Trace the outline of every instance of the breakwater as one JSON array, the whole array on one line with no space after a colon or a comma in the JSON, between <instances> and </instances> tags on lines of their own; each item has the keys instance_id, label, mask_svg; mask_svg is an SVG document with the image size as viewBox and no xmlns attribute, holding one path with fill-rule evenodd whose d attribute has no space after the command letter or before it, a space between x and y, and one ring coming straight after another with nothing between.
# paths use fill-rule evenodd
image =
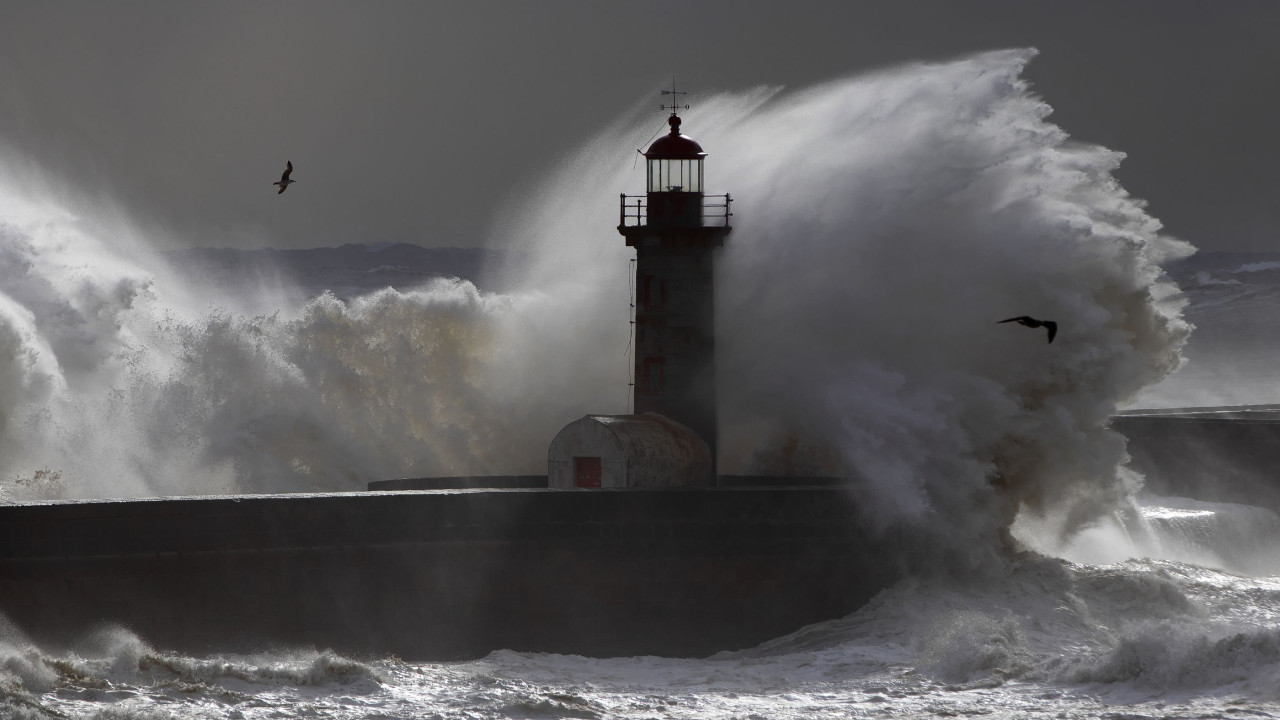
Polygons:
<instances>
[{"instance_id":1,"label":"breakwater","mask_svg":"<svg viewBox=\"0 0 1280 720\"><path fill-rule=\"evenodd\" d=\"M1131 466L1145 477L1145 489L1152 494L1258 506L1280 512L1280 410L1278 406L1234 406L1132 411L1113 418L1112 427L1126 437Z\"/></svg>"},{"instance_id":2,"label":"breakwater","mask_svg":"<svg viewBox=\"0 0 1280 720\"><path fill-rule=\"evenodd\" d=\"M863 530L847 488L829 487L574 491L506 489L190 498L0 506L0 611L42 644L68 643L103 623L125 625L156 646L188 652L248 652L266 647L317 646L355 654L394 654L407 659L475 658L498 648L603 656L634 655L699 656L753 645L817 621L839 617L859 607L893 579L893 571L874 562L875 546Z\"/></svg>"},{"instance_id":3,"label":"breakwater","mask_svg":"<svg viewBox=\"0 0 1280 720\"><path fill-rule=\"evenodd\" d=\"M540 475L502 478L440 478L376 482L368 493L266 495L0 505L0 613L45 646L71 643L102 624L124 625L159 647L194 653L255 651L267 647L314 646L352 653L432 660L474 658L500 648L597 656L699 656L752 645L855 610L897 577L898 571L877 557L887 541L865 531L850 490L835 478L813 478L806 486L780 487L776 478L722 478L722 487L689 489L550 490ZM1280 466L1280 414L1271 408L1130 413L1116 417L1112 426L1127 437L1133 461L1152 493L1280 508L1273 469ZM476 488L485 481L505 488Z\"/></svg>"}]
</instances>

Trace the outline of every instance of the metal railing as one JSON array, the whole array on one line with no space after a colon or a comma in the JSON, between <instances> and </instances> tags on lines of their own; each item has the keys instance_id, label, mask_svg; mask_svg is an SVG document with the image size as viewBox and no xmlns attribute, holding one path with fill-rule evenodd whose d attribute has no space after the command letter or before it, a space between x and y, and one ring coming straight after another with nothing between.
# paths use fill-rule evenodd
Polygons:
<instances>
[{"instance_id":1,"label":"metal railing","mask_svg":"<svg viewBox=\"0 0 1280 720\"><path fill-rule=\"evenodd\" d=\"M648 195L622 195L620 197L620 227L642 227L661 224L667 226L691 225L695 227L730 227L732 197L728 193L720 195L701 195L701 210L688 217L683 212L680 218L655 220L649 216ZM691 200L698 196L690 192L686 197Z\"/></svg>"}]
</instances>

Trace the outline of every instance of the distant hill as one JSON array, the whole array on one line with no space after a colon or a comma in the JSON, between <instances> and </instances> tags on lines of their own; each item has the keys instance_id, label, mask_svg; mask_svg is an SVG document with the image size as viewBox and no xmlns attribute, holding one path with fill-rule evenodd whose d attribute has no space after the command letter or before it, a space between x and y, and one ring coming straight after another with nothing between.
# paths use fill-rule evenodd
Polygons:
<instances>
[{"instance_id":1,"label":"distant hill","mask_svg":"<svg viewBox=\"0 0 1280 720\"><path fill-rule=\"evenodd\" d=\"M269 283L288 284L310 297L329 291L338 297L345 298L388 287L405 290L437 277L455 277L471 281L484 289L501 291L501 280L495 272L512 259L513 252L483 248L430 248L404 243L348 244L337 247L292 250L266 249L193 248L168 251L164 254L168 262L188 275L195 274L215 286L232 287Z\"/></svg>"}]
</instances>

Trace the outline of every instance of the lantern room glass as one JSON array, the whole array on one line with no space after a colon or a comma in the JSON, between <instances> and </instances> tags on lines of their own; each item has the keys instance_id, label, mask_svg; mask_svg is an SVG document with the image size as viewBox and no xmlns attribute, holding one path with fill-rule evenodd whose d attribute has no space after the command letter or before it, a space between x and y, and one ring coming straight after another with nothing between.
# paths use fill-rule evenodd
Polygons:
<instances>
[{"instance_id":1,"label":"lantern room glass","mask_svg":"<svg viewBox=\"0 0 1280 720\"><path fill-rule=\"evenodd\" d=\"M648 192L702 192L703 182L703 158L683 159L670 159L650 158L648 162Z\"/></svg>"}]
</instances>

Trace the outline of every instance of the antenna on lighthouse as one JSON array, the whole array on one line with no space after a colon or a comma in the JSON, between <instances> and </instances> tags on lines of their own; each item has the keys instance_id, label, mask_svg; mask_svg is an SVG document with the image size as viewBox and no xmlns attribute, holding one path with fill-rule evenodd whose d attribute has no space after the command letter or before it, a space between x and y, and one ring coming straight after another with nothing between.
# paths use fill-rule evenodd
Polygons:
<instances>
[{"instance_id":1,"label":"antenna on lighthouse","mask_svg":"<svg viewBox=\"0 0 1280 720\"><path fill-rule=\"evenodd\" d=\"M672 90L660 90L660 95L665 96L669 95L673 96L682 95L688 95L687 91L677 91L676 86L675 74L672 78ZM686 110L691 108L689 104L681 105L671 105L661 104L660 109L665 111L670 109L672 117L676 116L677 111L682 109ZM663 128L659 128L649 139L645 144L648 145L658 134L662 132ZM638 157L644 154L644 151L637 148L637 152L636 161L633 162L633 171L635 168L635 162L638 162Z\"/></svg>"},{"instance_id":2,"label":"antenna on lighthouse","mask_svg":"<svg viewBox=\"0 0 1280 720\"><path fill-rule=\"evenodd\" d=\"M674 96L679 95L688 95L687 91L680 91L676 90L675 76L673 74L672 83L672 90L661 90L660 95L665 96L670 95ZM662 104L659 109L666 110L671 110L673 115L678 110L683 109L688 110L691 106L687 104L682 106L678 105L670 105Z\"/></svg>"}]
</instances>

